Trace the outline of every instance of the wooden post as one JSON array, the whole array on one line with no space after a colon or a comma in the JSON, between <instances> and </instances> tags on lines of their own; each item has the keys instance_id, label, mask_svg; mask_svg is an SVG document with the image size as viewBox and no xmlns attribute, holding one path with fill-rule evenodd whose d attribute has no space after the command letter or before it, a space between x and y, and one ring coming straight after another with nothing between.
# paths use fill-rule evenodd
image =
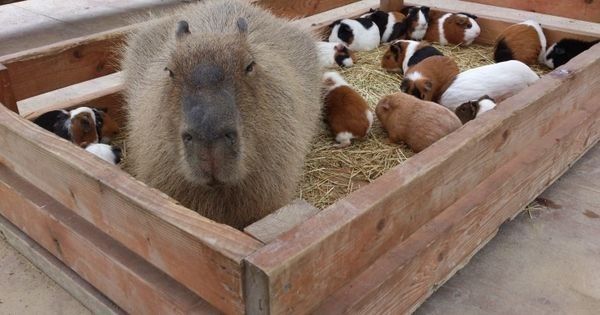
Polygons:
<instances>
[{"instance_id":1,"label":"wooden post","mask_svg":"<svg viewBox=\"0 0 600 315\"><path fill-rule=\"evenodd\" d=\"M7 108L17 113L18 113L18 109L13 91L11 85L10 76L9 78L8 69L2 64L0 64L0 103L4 104Z\"/></svg>"},{"instance_id":2,"label":"wooden post","mask_svg":"<svg viewBox=\"0 0 600 315\"><path fill-rule=\"evenodd\" d=\"M392 11L400 11L404 6L404 1L402 0L380 0L380 9L387 12Z\"/></svg>"}]
</instances>

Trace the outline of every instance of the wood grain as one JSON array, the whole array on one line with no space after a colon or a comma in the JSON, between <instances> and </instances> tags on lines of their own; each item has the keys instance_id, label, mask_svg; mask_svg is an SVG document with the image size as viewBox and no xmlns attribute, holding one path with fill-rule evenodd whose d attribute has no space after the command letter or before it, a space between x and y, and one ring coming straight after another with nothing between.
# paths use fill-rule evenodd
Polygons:
<instances>
[{"instance_id":1,"label":"wood grain","mask_svg":"<svg viewBox=\"0 0 600 315\"><path fill-rule=\"evenodd\" d=\"M152 266L86 221L5 167L0 164L0 210L3 216L17 226L55 256L75 270L79 275L99 289L128 313L159 314L187 314L196 310L202 310L214 313L214 309L192 292Z\"/></svg>"},{"instance_id":2,"label":"wood grain","mask_svg":"<svg viewBox=\"0 0 600 315\"><path fill-rule=\"evenodd\" d=\"M538 0L530 0L526 1L516 0L466 0L466 1L502 7L503 7L552 15L579 20L600 23L600 1L588 0L560 0L556 1Z\"/></svg>"},{"instance_id":3,"label":"wood grain","mask_svg":"<svg viewBox=\"0 0 600 315\"><path fill-rule=\"evenodd\" d=\"M20 113L19 112L14 94L10 77L8 70L4 65L0 63L0 102L2 103L9 109L16 113Z\"/></svg>"},{"instance_id":4,"label":"wood grain","mask_svg":"<svg viewBox=\"0 0 600 315\"><path fill-rule=\"evenodd\" d=\"M0 114L0 161L10 169L107 234L221 310L230 313L242 313L244 309L241 288L241 259L261 246L260 242L228 226L215 223L179 205L162 193L149 188L129 175L74 146L67 141L58 138L1 106Z\"/></svg>"},{"instance_id":5,"label":"wood grain","mask_svg":"<svg viewBox=\"0 0 600 315\"><path fill-rule=\"evenodd\" d=\"M394 11L401 11L404 6L404 0L380 0L380 9L387 12Z\"/></svg>"},{"instance_id":6,"label":"wood grain","mask_svg":"<svg viewBox=\"0 0 600 315\"><path fill-rule=\"evenodd\" d=\"M600 44L590 50L522 92L500 104L499 109L465 126L379 178L373 183L346 197L290 231L247 258L247 269L252 272L246 282L265 289L248 298L256 305L262 305L272 313L300 313L312 309L326 296L332 293L365 269L379 257L454 203L469 190L464 187L474 187L478 185L525 148L548 133L565 117L571 114L595 94L593 86L599 86L600 60Z\"/></svg>"},{"instance_id":7,"label":"wood grain","mask_svg":"<svg viewBox=\"0 0 600 315\"><path fill-rule=\"evenodd\" d=\"M357 0L305 0L299 1L277 0L259 0L255 1L258 5L266 9L279 16L290 18L294 18L310 16L342 6L351 3L359 1Z\"/></svg>"}]
</instances>

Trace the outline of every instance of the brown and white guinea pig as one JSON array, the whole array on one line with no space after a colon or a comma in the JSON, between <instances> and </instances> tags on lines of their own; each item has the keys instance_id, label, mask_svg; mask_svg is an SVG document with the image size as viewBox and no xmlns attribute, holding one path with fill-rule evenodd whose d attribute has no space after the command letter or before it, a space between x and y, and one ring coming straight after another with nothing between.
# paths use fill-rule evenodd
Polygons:
<instances>
[{"instance_id":1,"label":"brown and white guinea pig","mask_svg":"<svg viewBox=\"0 0 600 315\"><path fill-rule=\"evenodd\" d=\"M336 43L342 43L350 49L354 51L367 51L372 50L378 47L380 43L380 35L378 26L369 18L359 18L355 19L344 19L336 21L329 26L333 28L329 37L329 42Z\"/></svg>"},{"instance_id":2,"label":"brown and white guinea pig","mask_svg":"<svg viewBox=\"0 0 600 315\"><path fill-rule=\"evenodd\" d=\"M457 129L462 125L457 116L452 112L446 108L435 103L418 99L414 96L403 93L395 93L382 98L376 107L376 114L383 127L387 132L391 142L404 142L415 152L420 152L435 142Z\"/></svg>"},{"instance_id":3,"label":"brown and white guinea pig","mask_svg":"<svg viewBox=\"0 0 600 315\"><path fill-rule=\"evenodd\" d=\"M95 116L96 128L99 138L99 142L104 143L108 143L119 133L120 129L118 125L113 118L104 111L104 110L93 108L94 116Z\"/></svg>"},{"instance_id":4,"label":"brown and white guinea pig","mask_svg":"<svg viewBox=\"0 0 600 315\"><path fill-rule=\"evenodd\" d=\"M495 42L494 55L494 61L501 62L511 60L517 60L529 65L537 63L544 63L544 59L546 47L546 39L541 26L538 22L532 20L528 20L521 23L511 25L502 32L497 38Z\"/></svg>"},{"instance_id":5,"label":"brown and white guinea pig","mask_svg":"<svg viewBox=\"0 0 600 315\"><path fill-rule=\"evenodd\" d=\"M596 40L588 42L575 39L563 39L558 42L553 44L547 51L544 60L544 64L546 64L549 68L553 69L562 65L566 63L573 58L584 51L590 48L596 44L600 42L600 40Z\"/></svg>"},{"instance_id":6,"label":"brown and white guinea pig","mask_svg":"<svg viewBox=\"0 0 600 315\"><path fill-rule=\"evenodd\" d=\"M400 12L407 16L406 17L403 22L396 31L399 35L396 35L396 38L406 39L421 40L424 38L428 28L430 20L430 8L426 6L413 6L411 7L406 7Z\"/></svg>"},{"instance_id":7,"label":"brown and white guinea pig","mask_svg":"<svg viewBox=\"0 0 600 315\"><path fill-rule=\"evenodd\" d=\"M410 67L418 63L431 56L444 56L441 52L427 42L425 41L401 40L393 41L390 46L382 58L381 64L382 68L388 71L393 72L406 73Z\"/></svg>"},{"instance_id":8,"label":"brown and white guinea pig","mask_svg":"<svg viewBox=\"0 0 600 315\"><path fill-rule=\"evenodd\" d=\"M70 135L70 115L68 111L64 110L54 110L45 113L36 118L33 122L43 128L57 135L58 136L67 140L71 140Z\"/></svg>"},{"instance_id":9,"label":"brown and white guinea pig","mask_svg":"<svg viewBox=\"0 0 600 315\"><path fill-rule=\"evenodd\" d=\"M322 67L329 68L338 66L343 67L349 67L353 66L355 57L353 53L342 43L338 43L322 42L317 42L319 63Z\"/></svg>"},{"instance_id":10,"label":"brown and white guinea pig","mask_svg":"<svg viewBox=\"0 0 600 315\"><path fill-rule=\"evenodd\" d=\"M496 106L495 101L487 95L485 95L480 98L476 100L469 101L462 104L455 109L455 113L460 120L464 124L469 121L474 119L479 116L483 113L492 109Z\"/></svg>"},{"instance_id":11,"label":"brown and white guinea pig","mask_svg":"<svg viewBox=\"0 0 600 315\"><path fill-rule=\"evenodd\" d=\"M85 150L95 155L105 161L114 165L120 163L122 156L122 152L119 147L113 146L107 144L99 143L93 143L85 147Z\"/></svg>"},{"instance_id":12,"label":"brown and white guinea pig","mask_svg":"<svg viewBox=\"0 0 600 315\"><path fill-rule=\"evenodd\" d=\"M326 72L323 76L323 81L326 91L324 103L325 103L325 117L332 132L335 136L335 140L339 143L336 147L345 147L350 145L353 138L362 138L366 136L372 125L373 119L373 115L369 108L367 103L361 95L350 87L348 83L336 72Z\"/></svg>"},{"instance_id":13,"label":"brown and white guinea pig","mask_svg":"<svg viewBox=\"0 0 600 315\"><path fill-rule=\"evenodd\" d=\"M380 43L388 42L395 39L399 38L402 34L400 30L402 29L402 24L405 20L406 16L400 12L395 11L387 12L379 10L374 10L372 9L368 12L360 17L372 20L378 27L380 34Z\"/></svg>"},{"instance_id":14,"label":"brown and white guinea pig","mask_svg":"<svg viewBox=\"0 0 600 315\"><path fill-rule=\"evenodd\" d=\"M424 39L430 42L435 42L444 45L450 44L457 45L469 45L480 35L481 29L476 21L477 17L467 13L438 13L434 14L431 14L431 19Z\"/></svg>"},{"instance_id":15,"label":"brown and white guinea pig","mask_svg":"<svg viewBox=\"0 0 600 315\"><path fill-rule=\"evenodd\" d=\"M483 95L488 95L498 102L515 94L528 86L533 84L539 79L538 75L522 62L513 60L487 65L467 70L458 74L452 83L441 96L438 103L454 111L460 105L473 99L477 99Z\"/></svg>"},{"instance_id":16,"label":"brown and white guinea pig","mask_svg":"<svg viewBox=\"0 0 600 315\"><path fill-rule=\"evenodd\" d=\"M88 107L80 107L70 111L70 123L69 132L71 141L78 146L85 147L90 144L99 142L98 132L96 126L96 118L94 111Z\"/></svg>"},{"instance_id":17,"label":"brown and white guinea pig","mask_svg":"<svg viewBox=\"0 0 600 315\"><path fill-rule=\"evenodd\" d=\"M405 75L401 85L401 91L423 100L437 102L441 96L451 84L460 71L454 60L446 56L432 56L424 60L409 68Z\"/></svg>"}]
</instances>

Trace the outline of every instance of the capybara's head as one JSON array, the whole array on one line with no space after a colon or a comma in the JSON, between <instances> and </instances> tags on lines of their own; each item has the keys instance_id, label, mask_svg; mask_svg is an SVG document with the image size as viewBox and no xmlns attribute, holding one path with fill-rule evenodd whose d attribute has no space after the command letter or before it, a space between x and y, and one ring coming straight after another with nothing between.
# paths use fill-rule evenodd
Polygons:
<instances>
[{"instance_id":1,"label":"capybara's head","mask_svg":"<svg viewBox=\"0 0 600 315\"><path fill-rule=\"evenodd\" d=\"M247 157L245 153L252 144L254 136L248 132L244 125L257 111L253 106L260 106L256 99L260 89L257 88L268 74L263 73L260 64L255 62L246 40L248 29L247 21L243 18L231 23L237 23L236 32L229 34L204 34L195 35L186 21L179 21L175 30L176 42L168 57L164 75L168 86L170 112L179 112L181 115L173 115L174 138L178 139L180 167L187 179L198 184L209 186L232 185L242 180L247 174Z\"/></svg>"}]
</instances>

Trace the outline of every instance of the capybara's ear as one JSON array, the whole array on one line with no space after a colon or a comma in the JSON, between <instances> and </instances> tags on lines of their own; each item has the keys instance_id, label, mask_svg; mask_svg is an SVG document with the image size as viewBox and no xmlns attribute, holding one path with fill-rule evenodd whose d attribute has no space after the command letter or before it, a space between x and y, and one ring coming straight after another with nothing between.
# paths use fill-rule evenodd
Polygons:
<instances>
[{"instance_id":1,"label":"capybara's ear","mask_svg":"<svg viewBox=\"0 0 600 315\"><path fill-rule=\"evenodd\" d=\"M184 20L182 20L177 23L177 27L176 34L177 39L180 39L190 34L191 34L188 22Z\"/></svg>"},{"instance_id":2,"label":"capybara's ear","mask_svg":"<svg viewBox=\"0 0 600 315\"><path fill-rule=\"evenodd\" d=\"M248 24L246 19L242 17L240 17L237 21L237 25L239 32L243 34L247 33L248 29Z\"/></svg>"}]
</instances>

